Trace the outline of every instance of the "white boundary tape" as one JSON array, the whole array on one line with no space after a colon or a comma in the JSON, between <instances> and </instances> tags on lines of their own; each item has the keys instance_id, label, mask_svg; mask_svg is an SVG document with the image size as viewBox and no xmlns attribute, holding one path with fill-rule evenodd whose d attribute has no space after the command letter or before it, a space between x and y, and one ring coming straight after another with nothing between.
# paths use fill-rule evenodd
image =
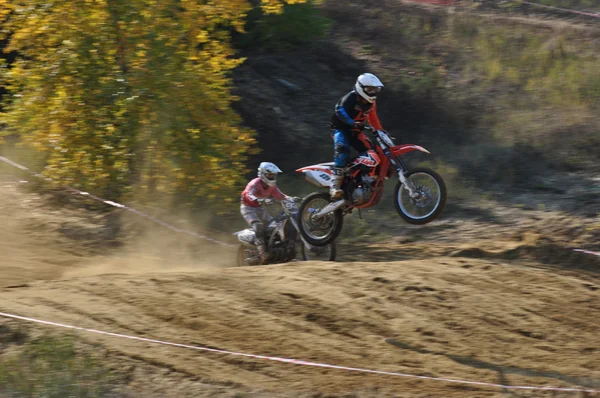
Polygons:
<instances>
[{"instance_id":1,"label":"white boundary tape","mask_svg":"<svg viewBox=\"0 0 600 398\"><path fill-rule=\"evenodd\" d=\"M551 9L563 12L567 12L576 14L583 15L596 18L600 18L600 13L596 14L589 12L576 10L572 9L568 9L557 7L542 4L538 3L535 3L523 0L518 0L522 3L542 8Z\"/></svg>"},{"instance_id":2,"label":"white boundary tape","mask_svg":"<svg viewBox=\"0 0 600 398\"><path fill-rule=\"evenodd\" d=\"M152 221L176 232L186 234L221 245L229 247L238 247L235 245L231 244L214 239L204 235L199 234L195 232L182 229L171 225L150 215L125 205L101 198L89 193L70 187L64 187L68 190L104 203L108 205L129 211ZM0 156L0 160L6 163L47 181L52 181L56 182L53 178L45 177L41 173L37 173L24 166L17 163L7 158Z\"/></svg>"},{"instance_id":3,"label":"white boundary tape","mask_svg":"<svg viewBox=\"0 0 600 398\"><path fill-rule=\"evenodd\" d=\"M595 252L587 250L581 249L573 249L574 251L579 252L580 252L592 255L600 256L600 252Z\"/></svg>"},{"instance_id":4,"label":"white boundary tape","mask_svg":"<svg viewBox=\"0 0 600 398\"><path fill-rule=\"evenodd\" d=\"M556 7L524 0L516 0L521 3L537 7L549 9L558 11L565 12L582 15L591 17L596 18L600 18L600 12L596 13L586 11ZM451 6L454 4L439 4L433 3L433 5L442 5ZM422 1L419 0L411 0L418 3ZM425 2L426 4L430 3Z\"/></svg>"},{"instance_id":5,"label":"white boundary tape","mask_svg":"<svg viewBox=\"0 0 600 398\"><path fill-rule=\"evenodd\" d=\"M117 333L107 332L89 328L74 326L26 317L0 312L0 316L19 320L52 326L104 335L109 336L134 340L195 350L217 353L279 362L305 366L342 370L357 372L401 377L451 383L474 385L484 387L507 389L572 392L600 393L600 390L593 389L554 387L506 385L500 384L448 378L424 376L409 374L335 365L294 359L251 354L190 345L127 335Z\"/></svg>"}]
</instances>

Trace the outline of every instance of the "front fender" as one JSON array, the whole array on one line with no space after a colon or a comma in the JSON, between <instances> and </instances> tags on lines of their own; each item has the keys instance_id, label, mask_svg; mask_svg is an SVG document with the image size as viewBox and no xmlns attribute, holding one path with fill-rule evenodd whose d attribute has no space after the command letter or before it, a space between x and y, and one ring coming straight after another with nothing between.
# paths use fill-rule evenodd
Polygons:
<instances>
[{"instance_id":1,"label":"front fender","mask_svg":"<svg viewBox=\"0 0 600 398\"><path fill-rule=\"evenodd\" d=\"M395 146L390 148L390 151L393 156L399 156L409 152L416 151L420 151L425 153L430 154L430 152L424 148L420 146L412 144L403 144L405 145L401 145Z\"/></svg>"}]
</instances>

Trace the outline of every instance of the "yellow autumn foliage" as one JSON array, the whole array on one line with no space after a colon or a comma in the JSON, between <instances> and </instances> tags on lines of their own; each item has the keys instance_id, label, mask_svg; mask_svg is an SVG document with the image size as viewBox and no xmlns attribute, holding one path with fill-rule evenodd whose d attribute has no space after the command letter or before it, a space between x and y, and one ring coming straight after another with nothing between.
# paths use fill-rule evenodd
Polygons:
<instances>
[{"instance_id":1,"label":"yellow autumn foliage","mask_svg":"<svg viewBox=\"0 0 600 398\"><path fill-rule=\"evenodd\" d=\"M19 56L10 68L0 68L0 85L8 89L0 122L7 126L6 133L15 134L47 155L45 174L62 182L117 199L137 188L150 198L156 193L193 195L206 198L235 197L245 171L245 160L255 144L253 132L242 127L240 118L231 108L232 101L230 72L241 63L230 44L230 31L243 29L245 14L253 7L249 0L56 0L0 0L0 39L10 40L5 52L16 51ZM262 0L261 7L268 13L281 12L283 0Z\"/></svg>"}]
</instances>

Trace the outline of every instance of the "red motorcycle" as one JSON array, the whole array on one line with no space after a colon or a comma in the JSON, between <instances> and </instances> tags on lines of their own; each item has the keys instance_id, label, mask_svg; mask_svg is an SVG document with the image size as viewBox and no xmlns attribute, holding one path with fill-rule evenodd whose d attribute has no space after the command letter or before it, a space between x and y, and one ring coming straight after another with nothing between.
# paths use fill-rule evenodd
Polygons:
<instances>
[{"instance_id":1,"label":"red motorcycle","mask_svg":"<svg viewBox=\"0 0 600 398\"><path fill-rule=\"evenodd\" d=\"M311 245L320 246L326 245L334 241L341 231L343 224L343 217L354 209L370 208L381 201L385 181L395 175L399 178L394 195L396 210L403 219L410 224L423 225L437 218L445 206L447 195L446 186L441 176L433 170L426 168L417 168L410 171L401 158L403 154L413 151L431 153L421 146L410 144L396 145L385 131L366 126L363 131L373 134L371 149L351 161L345 171L342 186L344 193L343 198L333 201L328 192L314 192L303 199L299 209L299 230L306 241ZM306 180L317 186L329 188L333 177L332 169L333 163L320 163L295 170L304 174Z\"/></svg>"}]
</instances>

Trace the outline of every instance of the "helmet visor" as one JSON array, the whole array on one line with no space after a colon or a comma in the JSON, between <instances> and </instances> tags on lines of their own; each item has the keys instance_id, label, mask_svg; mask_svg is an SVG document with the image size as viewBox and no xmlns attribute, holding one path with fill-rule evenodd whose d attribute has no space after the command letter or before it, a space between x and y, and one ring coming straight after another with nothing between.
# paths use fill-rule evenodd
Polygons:
<instances>
[{"instance_id":1,"label":"helmet visor","mask_svg":"<svg viewBox=\"0 0 600 398\"><path fill-rule=\"evenodd\" d=\"M363 89L366 94L370 96L375 96L381 92L383 88L384 87L378 86L362 86Z\"/></svg>"}]
</instances>

